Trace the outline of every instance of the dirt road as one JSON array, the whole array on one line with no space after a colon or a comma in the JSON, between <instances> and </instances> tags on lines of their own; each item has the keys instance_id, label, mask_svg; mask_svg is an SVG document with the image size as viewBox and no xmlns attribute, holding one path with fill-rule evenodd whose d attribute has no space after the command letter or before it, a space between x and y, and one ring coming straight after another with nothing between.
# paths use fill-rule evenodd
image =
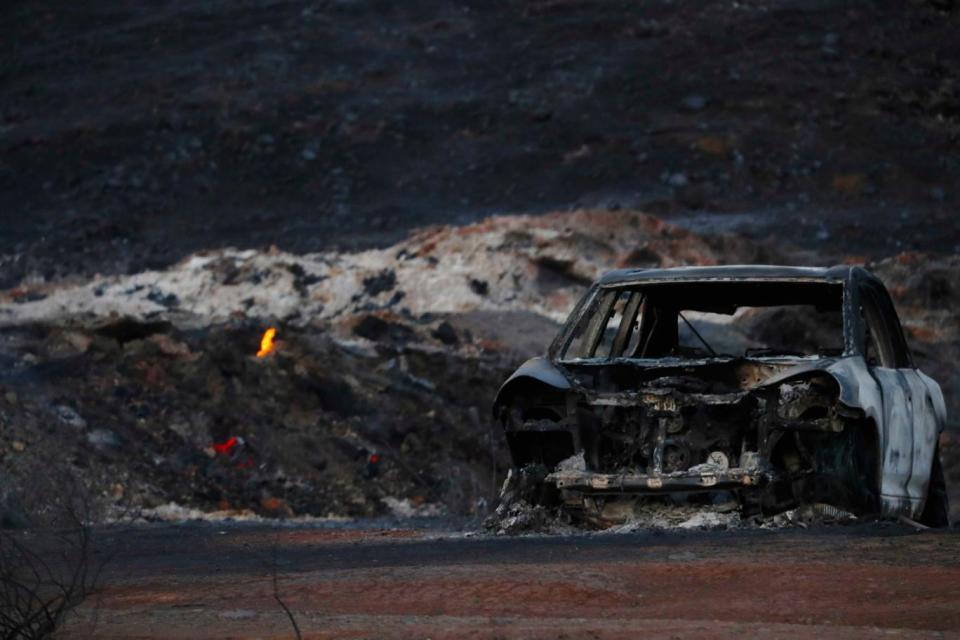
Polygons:
<instances>
[{"instance_id":1,"label":"dirt road","mask_svg":"<svg viewBox=\"0 0 960 640\"><path fill-rule=\"evenodd\" d=\"M292 626L274 597L272 576L276 571L279 595L293 613L306 638L492 638L665 638L768 637L787 638L960 637L960 535L951 532L918 533L893 525L780 531L672 532L507 538L418 530L370 530L204 524L140 527L110 533L107 542L120 550L108 567L100 600L90 599L68 632L87 635L94 606L99 604L94 635L105 638L293 638Z\"/></svg>"}]
</instances>

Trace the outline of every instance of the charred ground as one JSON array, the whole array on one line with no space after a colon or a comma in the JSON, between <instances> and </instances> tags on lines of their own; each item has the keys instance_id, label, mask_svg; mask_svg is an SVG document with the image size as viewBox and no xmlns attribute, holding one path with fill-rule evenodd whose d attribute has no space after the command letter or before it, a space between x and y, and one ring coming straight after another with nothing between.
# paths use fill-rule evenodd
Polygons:
<instances>
[{"instance_id":1,"label":"charred ground","mask_svg":"<svg viewBox=\"0 0 960 640\"><path fill-rule=\"evenodd\" d=\"M960 239L956 214L960 47L952 2L776 2L646 3L555 0L445 3L360 0L90 4L48 0L5 4L0 14L4 95L0 108L0 285L100 272L134 272L171 263L200 248L277 245L292 251L369 246L396 241L426 223L462 223L499 211L542 211L577 205L640 208L710 230L725 229L784 238L837 255L852 252L880 257L908 249L955 251Z\"/></svg>"}]
</instances>

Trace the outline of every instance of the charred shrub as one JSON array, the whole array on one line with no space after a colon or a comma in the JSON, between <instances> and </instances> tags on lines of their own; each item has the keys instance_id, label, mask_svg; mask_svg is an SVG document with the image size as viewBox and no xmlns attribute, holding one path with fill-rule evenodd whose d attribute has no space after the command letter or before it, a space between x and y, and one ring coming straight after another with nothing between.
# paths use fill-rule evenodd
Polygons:
<instances>
[{"instance_id":1,"label":"charred shrub","mask_svg":"<svg viewBox=\"0 0 960 640\"><path fill-rule=\"evenodd\" d=\"M5 524L17 524L18 528L0 528L0 638L23 640L49 637L60 628L71 614L95 588L103 565L94 555L92 522L97 516L90 492L72 478L64 474L38 474L34 482L16 496L5 495L6 504L16 503L20 516L15 521L6 520Z\"/></svg>"}]
</instances>

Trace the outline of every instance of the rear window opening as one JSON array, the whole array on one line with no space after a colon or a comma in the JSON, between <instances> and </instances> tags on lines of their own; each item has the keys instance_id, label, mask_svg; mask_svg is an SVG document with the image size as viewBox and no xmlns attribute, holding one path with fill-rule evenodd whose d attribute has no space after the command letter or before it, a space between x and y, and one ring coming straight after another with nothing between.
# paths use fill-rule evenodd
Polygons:
<instances>
[{"instance_id":1,"label":"rear window opening","mask_svg":"<svg viewBox=\"0 0 960 640\"><path fill-rule=\"evenodd\" d=\"M721 282L663 283L604 288L598 290L570 332L561 354L563 360L612 359L743 357L809 357L841 355L844 347L843 318L843 287L840 283L781 281L777 282Z\"/></svg>"}]
</instances>

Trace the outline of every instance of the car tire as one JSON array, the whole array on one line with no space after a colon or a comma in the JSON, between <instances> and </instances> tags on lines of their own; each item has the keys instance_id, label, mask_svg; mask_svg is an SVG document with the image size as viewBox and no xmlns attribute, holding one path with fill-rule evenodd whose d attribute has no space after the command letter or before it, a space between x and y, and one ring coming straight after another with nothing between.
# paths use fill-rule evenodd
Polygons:
<instances>
[{"instance_id":1,"label":"car tire","mask_svg":"<svg viewBox=\"0 0 960 640\"><path fill-rule=\"evenodd\" d=\"M941 528L949 526L949 506L944 473L940 459L939 445L937 446L934 455L925 507L920 519L920 523L933 528Z\"/></svg>"}]
</instances>

